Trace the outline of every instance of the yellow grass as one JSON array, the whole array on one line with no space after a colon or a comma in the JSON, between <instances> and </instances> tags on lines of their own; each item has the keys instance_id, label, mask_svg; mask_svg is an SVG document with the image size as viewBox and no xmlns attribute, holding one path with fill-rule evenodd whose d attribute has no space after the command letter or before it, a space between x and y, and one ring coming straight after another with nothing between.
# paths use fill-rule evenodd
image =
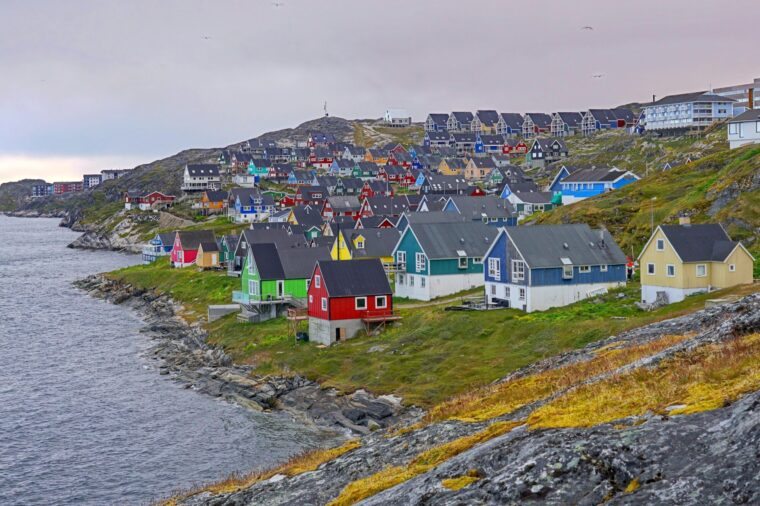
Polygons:
<instances>
[{"instance_id":1,"label":"yellow grass","mask_svg":"<svg viewBox=\"0 0 760 506\"><path fill-rule=\"evenodd\" d=\"M479 480L479 478L474 476L460 476L460 477L445 479L441 482L442 486L450 490L455 491L460 490Z\"/></svg>"},{"instance_id":2,"label":"yellow grass","mask_svg":"<svg viewBox=\"0 0 760 506\"><path fill-rule=\"evenodd\" d=\"M462 437L428 450L418 455L406 465L389 467L369 476L350 483L343 489L338 497L329 503L329 506L342 506L354 504L366 498L393 487L428 471L455 456L485 441L492 439L508 432L524 422L497 422L480 431L468 436Z\"/></svg>"},{"instance_id":3,"label":"yellow grass","mask_svg":"<svg viewBox=\"0 0 760 506\"><path fill-rule=\"evenodd\" d=\"M162 506L174 506L180 501L201 493L208 492L214 494L229 494L253 486L255 483L269 479L274 476L280 474L288 476L292 476L316 470L322 464L335 459L344 454L361 446L360 440L352 440L338 447L327 449L314 450L293 457L286 463L272 469L260 472L255 472L245 476L232 476L216 483L203 486L181 494L162 502Z\"/></svg>"},{"instance_id":4,"label":"yellow grass","mask_svg":"<svg viewBox=\"0 0 760 506\"><path fill-rule=\"evenodd\" d=\"M524 406L548 397L583 381L611 371L644 357L649 356L668 348L690 337L689 335L668 335L645 344L599 350L592 359L520 378L483 388L454 398L431 409L424 423L453 419L469 422L483 421L508 414Z\"/></svg>"},{"instance_id":5,"label":"yellow grass","mask_svg":"<svg viewBox=\"0 0 760 506\"><path fill-rule=\"evenodd\" d=\"M643 368L593 384L581 386L539 408L529 416L528 423L533 428L587 427L647 413L689 414L715 409L734 401L742 395L760 388L760 334L756 333L717 344L705 345L662 362L655 367ZM681 408L666 410L675 405L685 405Z\"/></svg>"},{"instance_id":6,"label":"yellow grass","mask_svg":"<svg viewBox=\"0 0 760 506\"><path fill-rule=\"evenodd\" d=\"M625 493L632 493L636 491L640 486L639 480L640 479L636 478L629 483L625 489Z\"/></svg>"}]
</instances>

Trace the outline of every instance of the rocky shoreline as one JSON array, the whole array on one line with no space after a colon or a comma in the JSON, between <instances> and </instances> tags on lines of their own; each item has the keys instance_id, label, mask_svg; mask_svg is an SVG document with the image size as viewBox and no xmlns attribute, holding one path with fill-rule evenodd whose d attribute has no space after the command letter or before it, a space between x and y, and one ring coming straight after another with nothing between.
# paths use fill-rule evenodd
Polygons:
<instances>
[{"instance_id":1,"label":"rocky shoreline","mask_svg":"<svg viewBox=\"0 0 760 506\"><path fill-rule=\"evenodd\" d=\"M414 408L403 408L400 399L392 396L376 397L362 390L345 395L331 388L325 388L313 381L297 375L291 377L271 376L257 376L251 366L233 364L232 359L222 350L206 343L207 334L200 325L190 325L179 316L181 306L165 295L160 295L109 279L101 275L94 275L76 282L75 286L94 296L114 304L127 306L139 313L147 324L142 331L155 342L148 353L161 363L158 371L202 393L227 400L257 411L283 411L308 423L350 435L364 435L376 430L421 416L421 411Z\"/></svg>"}]
</instances>

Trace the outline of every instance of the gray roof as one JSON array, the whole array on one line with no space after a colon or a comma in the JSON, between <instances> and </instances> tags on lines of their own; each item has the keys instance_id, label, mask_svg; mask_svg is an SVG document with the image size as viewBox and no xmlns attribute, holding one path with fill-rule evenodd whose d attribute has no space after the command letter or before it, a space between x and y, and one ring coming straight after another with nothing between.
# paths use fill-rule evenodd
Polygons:
<instances>
[{"instance_id":1,"label":"gray roof","mask_svg":"<svg viewBox=\"0 0 760 506\"><path fill-rule=\"evenodd\" d=\"M526 117L529 116L532 121L533 121L534 125L545 128L549 128L551 124L551 116L545 113L526 113Z\"/></svg>"},{"instance_id":2,"label":"gray roof","mask_svg":"<svg viewBox=\"0 0 760 506\"><path fill-rule=\"evenodd\" d=\"M409 209L409 202L407 198L403 196L396 196L392 197L384 196L373 196L366 199L367 204L369 205L374 215L399 215Z\"/></svg>"},{"instance_id":3,"label":"gray roof","mask_svg":"<svg viewBox=\"0 0 760 506\"><path fill-rule=\"evenodd\" d=\"M362 205L357 196L351 195L345 196L332 196L327 199L333 211L358 211Z\"/></svg>"},{"instance_id":4,"label":"gray roof","mask_svg":"<svg viewBox=\"0 0 760 506\"><path fill-rule=\"evenodd\" d=\"M625 120L627 123L631 123L635 121L637 117L629 108L619 107L612 110L617 119L621 120Z\"/></svg>"},{"instance_id":5,"label":"gray roof","mask_svg":"<svg viewBox=\"0 0 760 506\"><path fill-rule=\"evenodd\" d=\"M307 227L316 225L319 226L323 223L323 218L321 215L319 210L307 205L299 205L292 208L295 220L299 224Z\"/></svg>"},{"instance_id":6,"label":"gray roof","mask_svg":"<svg viewBox=\"0 0 760 506\"><path fill-rule=\"evenodd\" d=\"M500 115L506 125L514 129L521 129L524 119L522 115L518 113L501 113Z\"/></svg>"},{"instance_id":7,"label":"gray roof","mask_svg":"<svg viewBox=\"0 0 760 506\"><path fill-rule=\"evenodd\" d=\"M279 255L275 243L252 243L249 250L255 264L261 280L270 280L285 279L284 271L280 262Z\"/></svg>"},{"instance_id":8,"label":"gray roof","mask_svg":"<svg viewBox=\"0 0 760 506\"><path fill-rule=\"evenodd\" d=\"M504 228L527 264L532 268L542 268L563 267L563 258L569 259L573 265L614 265L625 264L627 259L610 234L605 230L593 230L586 224L571 224L567 225L542 225Z\"/></svg>"},{"instance_id":9,"label":"gray roof","mask_svg":"<svg viewBox=\"0 0 760 506\"><path fill-rule=\"evenodd\" d=\"M612 182L628 172L622 169L605 167L603 168L589 168L579 169L574 171L563 179L562 182Z\"/></svg>"},{"instance_id":10,"label":"gray roof","mask_svg":"<svg viewBox=\"0 0 760 506\"><path fill-rule=\"evenodd\" d=\"M732 241L720 224L695 224L693 225L661 225L661 229L681 259L685 262L708 261L723 261L739 242Z\"/></svg>"},{"instance_id":11,"label":"gray roof","mask_svg":"<svg viewBox=\"0 0 760 506\"><path fill-rule=\"evenodd\" d=\"M471 112L461 111L456 111L451 113L451 114L458 122L463 123L468 123L470 122L475 118Z\"/></svg>"},{"instance_id":12,"label":"gray roof","mask_svg":"<svg viewBox=\"0 0 760 506\"><path fill-rule=\"evenodd\" d=\"M486 169L493 169L494 165L493 160L487 157L475 157L470 160L477 168Z\"/></svg>"},{"instance_id":13,"label":"gray roof","mask_svg":"<svg viewBox=\"0 0 760 506\"><path fill-rule=\"evenodd\" d=\"M357 224L360 222L364 229L370 229L377 228L381 223L388 220L395 229L395 217L379 214L375 214L377 215L361 217L357 220Z\"/></svg>"},{"instance_id":14,"label":"gray roof","mask_svg":"<svg viewBox=\"0 0 760 506\"><path fill-rule=\"evenodd\" d=\"M429 113L428 118L432 119L434 123L438 124L439 125L445 125L447 122L449 115L450 114L444 113Z\"/></svg>"},{"instance_id":15,"label":"gray roof","mask_svg":"<svg viewBox=\"0 0 760 506\"><path fill-rule=\"evenodd\" d=\"M520 191L516 190L514 193L518 199L524 202L532 204L550 204L554 195L553 192L535 191ZM526 185L530 183L520 183ZM512 185L509 186L512 188Z\"/></svg>"},{"instance_id":16,"label":"gray roof","mask_svg":"<svg viewBox=\"0 0 760 506\"><path fill-rule=\"evenodd\" d=\"M555 114L557 114L561 119L564 123L570 126L580 126L582 122L583 115L578 112L559 112Z\"/></svg>"},{"instance_id":17,"label":"gray roof","mask_svg":"<svg viewBox=\"0 0 760 506\"><path fill-rule=\"evenodd\" d=\"M450 132L450 137L454 142L459 143L475 143L477 139L475 132Z\"/></svg>"},{"instance_id":18,"label":"gray roof","mask_svg":"<svg viewBox=\"0 0 760 506\"><path fill-rule=\"evenodd\" d=\"M345 235L349 236L349 247L353 253L353 258L366 257L391 257L402 232L394 228L366 228L347 232ZM362 249L354 248L353 240L360 236L364 237L364 246Z\"/></svg>"},{"instance_id":19,"label":"gray roof","mask_svg":"<svg viewBox=\"0 0 760 506\"><path fill-rule=\"evenodd\" d=\"M499 115L497 111L493 110L479 110L475 113L477 117L482 124L488 126L494 126L498 123L499 119Z\"/></svg>"},{"instance_id":20,"label":"gray roof","mask_svg":"<svg viewBox=\"0 0 760 506\"><path fill-rule=\"evenodd\" d=\"M459 258L460 256L475 257L482 257L490 246L499 231L496 227L491 227L481 222L469 221L465 222L445 223L410 223L410 228L419 241L420 245L429 259Z\"/></svg>"},{"instance_id":21,"label":"gray roof","mask_svg":"<svg viewBox=\"0 0 760 506\"><path fill-rule=\"evenodd\" d=\"M737 123L749 121L760 121L760 109L750 109L737 116L728 122L730 123Z\"/></svg>"},{"instance_id":22,"label":"gray roof","mask_svg":"<svg viewBox=\"0 0 760 506\"><path fill-rule=\"evenodd\" d=\"M590 109L589 112L593 118L601 122L605 123L609 123L618 119L612 109Z\"/></svg>"},{"instance_id":23,"label":"gray roof","mask_svg":"<svg viewBox=\"0 0 760 506\"><path fill-rule=\"evenodd\" d=\"M177 233L179 236L182 247L185 250L196 250L202 242L212 242L216 243L216 238L214 232L210 230L201 230L199 231L178 231Z\"/></svg>"},{"instance_id":24,"label":"gray roof","mask_svg":"<svg viewBox=\"0 0 760 506\"><path fill-rule=\"evenodd\" d=\"M333 261L320 261L318 265L322 275L322 279L330 297L348 297L374 295L388 295L392 293L385 271L379 259L361 259L363 260Z\"/></svg>"},{"instance_id":25,"label":"gray roof","mask_svg":"<svg viewBox=\"0 0 760 506\"><path fill-rule=\"evenodd\" d=\"M209 176L218 177L219 175L219 166L216 164L187 164L186 168L188 172L191 177L211 177Z\"/></svg>"},{"instance_id":26,"label":"gray roof","mask_svg":"<svg viewBox=\"0 0 760 506\"><path fill-rule=\"evenodd\" d=\"M504 136L499 134L480 134L480 138L481 142L485 145L503 145L504 141Z\"/></svg>"},{"instance_id":27,"label":"gray roof","mask_svg":"<svg viewBox=\"0 0 760 506\"><path fill-rule=\"evenodd\" d=\"M555 143L559 146L559 151L568 151L566 143L562 139L556 138L536 138L534 142L537 144L542 151L550 151L552 147Z\"/></svg>"},{"instance_id":28,"label":"gray roof","mask_svg":"<svg viewBox=\"0 0 760 506\"><path fill-rule=\"evenodd\" d=\"M699 91L701 92L696 92L673 95L666 96L647 106L669 105L674 104L696 102L735 102L735 100L733 99L713 94L706 91Z\"/></svg>"},{"instance_id":29,"label":"gray roof","mask_svg":"<svg viewBox=\"0 0 760 506\"><path fill-rule=\"evenodd\" d=\"M469 221L468 218L459 214L440 211L430 211L426 212L408 212L404 214L409 224L441 223L453 223Z\"/></svg>"},{"instance_id":30,"label":"gray roof","mask_svg":"<svg viewBox=\"0 0 760 506\"><path fill-rule=\"evenodd\" d=\"M200 243L199 248L201 248L205 253L210 252L217 252L219 251L219 247L217 243L218 242L211 242L205 241Z\"/></svg>"},{"instance_id":31,"label":"gray roof","mask_svg":"<svg viewBox=\"0 0 760 506\"><path fill-rule=\"evenodd\" d=\"M203 193L205 193L209 201L214 202L218 202L222 201L227 200L228 196L228 192L221 190L207 190Z\"/></svg>"},{"instance_id":32,"label":"gray roof","mask_svg":"<svg viewBox=\"0 0 760 506\"><path fill-rule=\"evenodd\" d=\"M176 233L177 232L174 232L170 233L161 233L157 234L162 244L165 246L173 245Z\"/></svg>"},{"instance_id":33,"label":"gray roof","mask_svg":"<svg viewBox=\"0 0 760 506\"><path fill-rule=\"evenodd\" d=\"M466 216L473 220L478 220L482 219L484 215L489 218L502 218L511 216L515 213L512 205L507 201L494 196L484 196L480 197L466 196L453 196L448 199L459 210L459 214Z\"/></svg>"},{"instance_id":34,"label":"gray roof","mask_svg":"<svg viewBox=\"0 0 760 506\"><path fill-rule=\"evenodd\" d=\"M316 247L290 249L286 251L280 251L278 248L279 259L286 279L306 279L311 277L315 266L318 261L331 260L330 247L322 246Z\"/></svg>"}]
</instances>

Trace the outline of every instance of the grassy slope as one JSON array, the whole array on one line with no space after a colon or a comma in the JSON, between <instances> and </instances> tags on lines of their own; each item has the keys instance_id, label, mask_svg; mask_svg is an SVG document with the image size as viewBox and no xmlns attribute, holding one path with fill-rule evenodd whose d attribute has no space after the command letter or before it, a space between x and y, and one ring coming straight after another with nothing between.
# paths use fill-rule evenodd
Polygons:
<instances>
[{"instance_id":1,"label":"grassy slope","mask_svg":"<svg viewBox=\"0 0 760 506\"><path fill-rule=\"evenodd\" d=\"M760 224L760 190L757 186L757 176L760 171L760 146L750 146L736 150L720 150L689 164L680 166L669 171L659 172L620 190L564 207L537 217L537 223L588 223L593 226L603 225L609 229L626 253L637 255L651 234L652 210L655 224L677 223L679 213L686 211L691 215L692 222L697 223L718 221L723 224L734 239L743 240L756 257L760 256L760 244L757 231ZM711 207L722 196L728 200L721 209Z\"/></svg>"},{"instance_id":2,"label":"grassy slope","mask_svg":"<svg viewBox=\"0 0 760 506\"><path fill-rule=\"evenodd\" d=\"M605 296L602 301L587 301L541 313L526 314L513 310L482 312L446 312L443 305L411 309L398 306L404 321L378 336L360 338L327 348L319 348L312 344L296 343L288 334L286 323L282 318L257 325L238 323L233 314L207 326L211 333L210 341L223 346L238 362L255 364L260 374L282 374L299 373L346 391L365 388L376 393L395 393L403 396L407 402L429 406L474 387L486 384L536 360L575 348L624 330L700 308L706 299L717 295L700 295L651 313L643 313L632 305L638 298L638 285L632 285L624 290ZM217 273L200 273L194 269L174 270L164 261L154 265L132 267L111 274L137 286L155 288L170 295L186 306L188 317L198 321L204 317L206 305L227 303L240 281Z\"/></svg>"}]
</instances>

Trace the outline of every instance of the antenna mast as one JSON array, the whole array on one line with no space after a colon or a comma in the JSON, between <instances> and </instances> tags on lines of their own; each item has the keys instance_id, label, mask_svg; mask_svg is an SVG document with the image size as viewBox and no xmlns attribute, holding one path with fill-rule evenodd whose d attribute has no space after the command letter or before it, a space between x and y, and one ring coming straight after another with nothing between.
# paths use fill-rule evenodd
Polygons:
<instances>
[{"instance_id":1,"label":"antenna mast","mask_svg":"<svg viewBox=\"0 0 760 506\"><path fill-rule=\"evenodd\" d=\"M329 114L327 108L327 101L325 101L323 106L324 114L325 117L329 117Z\"/></svg>"}]
</instances>

